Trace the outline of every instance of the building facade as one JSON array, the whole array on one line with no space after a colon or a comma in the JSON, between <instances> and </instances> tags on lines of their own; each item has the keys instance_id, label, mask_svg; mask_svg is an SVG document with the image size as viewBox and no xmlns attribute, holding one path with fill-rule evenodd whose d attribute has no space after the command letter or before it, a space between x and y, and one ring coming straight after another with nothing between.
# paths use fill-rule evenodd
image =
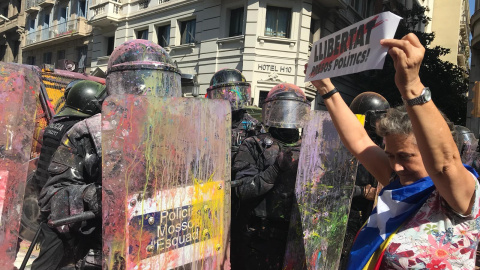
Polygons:
<instances>
[{"instance_id":1,"label":"building facade","mask_svg":"<svg viewBox=\"0 0 480 270\"><path fill-rule=\"evenodd\" d=\"M429 12L431 13L431 31L426 32L435 32L435 38L431 45L432 46L436 46L438 45L450 49L450 53L440 57L442 60L450 62L464 68L466 71L469 67L470 45L469 39L470 31L470 15L469 0L434 0Z\"/></svg>"},{"instance_id":2,"label":"building facade","mask_svg":"<svg viewBox=\"0 0 480 270\"><path fill-rule=\"evenodd\" d=\"M138 38L151 40L165 48L176 62L183 73L192 75L194 85L186 92L193 92L193 96L205 94L213 74L221 68L235 68L241 70L252 86L252 101L254 105L261 105L269 90L278 83L285 82L296 84L304 90L311 101L315 98L315 91L311 84L304 84L304 66L308 60L311 44L318 39L375 13L375 4L382 1L374 0L242 0L237 1L219 0L149 0L129 1L93 0L90 10L92 15L89 21L93 27L92 72L96 75L105 73L109 57L114 47L128 40ZM339 81L347 101L363 91L346 77Z\"/></svg>"},{"instance_id":3,"label":"building facade","mask_svg":"<svg viewBox=\"0 0 480 270\"><path fill-rule=\"evenodd\" d=\"M480 122L479 118L473 115L474 107L474 103L475 95L479 95L474 90L475 82L480 81L480 9L480 0L475 0L474 14L471 16L470 21L471 33L472 37L471 42L471 60L470 73L469 82L470 80L469 88L467 108L467 116L466 127L473 131L477 138L478 138L480 131Z\"/></svg>"},{"instance_id":4,"label":"building facade","mask_svg":"<svg viewBox=\"0 0 480 270\"><path fill-rule=\"evenodd\" d=\"M88 21L89 15L88 0L26 0L25 9L26 14L25 23L25 39L23 49L23 63L33 65L52 64L59 68L63 68L67 66L72 69L81 72L90 72L90 60L92 28Z\"/></svg>"},{"instance_id":5,"label":"building facade","mask_svg":"<svg viewBox=\"0 0 480 270\"><path fill-rule=\"evenodd\" d=\"M10 0L8 1L0 1L0 61L22 63L22 45L24 33L24 23L25 19L24 10L24 1L20 0Z\"/></svg>"}]
</instances>

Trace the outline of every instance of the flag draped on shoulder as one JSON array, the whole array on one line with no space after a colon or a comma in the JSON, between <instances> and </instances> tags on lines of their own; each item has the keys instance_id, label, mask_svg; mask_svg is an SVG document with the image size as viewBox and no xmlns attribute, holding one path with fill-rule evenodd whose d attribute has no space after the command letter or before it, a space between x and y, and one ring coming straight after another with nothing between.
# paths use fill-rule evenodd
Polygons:
<instances>
[{"instance_id":1,"label":"flag draped on shoulder","mask_svg":"<svg viewBox=\"0 0 480 270\"><path fill-rule=\"evenodd\" d=\"M417 211L424 203L433 191L435 187L430 177L425 177L408 186L401 186L399 179L397 179L382 189L379 195L377 206L372 212L366 224L359 233L353 245L350 255L348 269L374 269L376 262L371 258L379 256L371 256L379 249L380 245L394 233L404 222L409 217Z\"/></svg>"},{"instance_id":2,"label":"flag draped on shoulder","mask_svg":"<svg viewBox=\"0 0 480 270\"><path fill-rule=\"evenodd\" d=\"M404 222L418 211L435 189L433 182L429 176L418 180L410 185L402 186L398 178L382 189L379 195L377 206L372 212L366 224L360 231L355 241L351 250L348 266L348 270L359 269L378 269L381 262L381 258L384 251L388 246L389 241ZM470 166L464 165L468 170L477 177L479 176Z\"/></svg>"}]
</instances>

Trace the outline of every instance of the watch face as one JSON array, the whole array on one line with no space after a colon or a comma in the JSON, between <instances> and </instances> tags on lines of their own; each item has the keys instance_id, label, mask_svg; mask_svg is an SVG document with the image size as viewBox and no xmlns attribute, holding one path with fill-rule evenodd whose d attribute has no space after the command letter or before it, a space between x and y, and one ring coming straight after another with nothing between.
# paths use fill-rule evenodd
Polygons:
<instances>
[{"instance_id":1,"label":"watch face","mask_svg":"<svg viewBox=\"0 0 480 270\"><path fill-rule=\"evenodd\" d=\"M426 102L427 101L431 100L431 90L430 92L429 88L425 88L424 98Z\"/></svg>"},{"instance_id":2,"label":"watch face","mask_svg":"<svg viewBox=\"0 0 480 270\"><path fill-rule=\"evenodd\" d=\"M418 105L426 103L431 100L431 92L429 88L427 87L425 87L421 95L415 98L408 100L405 101L406 104L410 106Z\"/></svg>"}]
</instances>

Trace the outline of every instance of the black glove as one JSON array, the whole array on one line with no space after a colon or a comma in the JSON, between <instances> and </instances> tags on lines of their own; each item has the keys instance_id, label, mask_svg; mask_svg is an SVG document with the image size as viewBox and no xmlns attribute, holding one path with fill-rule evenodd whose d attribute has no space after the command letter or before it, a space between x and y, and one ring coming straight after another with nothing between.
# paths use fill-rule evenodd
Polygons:
<instances>
[{"instance_id":1,"label":"black glove","mask_svg":"<svg viewBox=\"0 0 480 270\"><path fill-rule=\"evenodd\" d=\"M101 186L98 186L94 184L90 184L84 191L83 196L83 200L87 205L87 209L86 210L92 211L96 216L100 216L102 211L102 197Z\"/></svg>"}]
</instances>

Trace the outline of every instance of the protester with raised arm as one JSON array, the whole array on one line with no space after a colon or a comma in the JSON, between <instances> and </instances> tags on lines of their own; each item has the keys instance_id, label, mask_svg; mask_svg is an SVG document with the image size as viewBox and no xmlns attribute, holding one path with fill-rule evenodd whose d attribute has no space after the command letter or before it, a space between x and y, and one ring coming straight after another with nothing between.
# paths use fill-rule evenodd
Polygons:
<instances>
[{"instance_id":1,"label":"protester with raised arm","mask_svg":"<svg viewBox=\"0 0 480 270\"><path fill-rule=\"evenodd\" d=\"M344 144L349 150L385 188L380 192L376 209L372 213L367 223L358 235L351 250L348 269L475 269L475 254L478 243L479 222L479 187L476 180L477 173L471 168L462 164L460 156L446 121L431 99L430 90L421 83L419 72L425 49L414 34L408 34L400 40L392 39L381 40L381 44L388 47L396 69L395 82L404 100L405 106L388 110L386 115L377 125L377 132L384 137L385 150L381 149L370 139L365 130L346 104L329 79L325 79L312 82L323 99Z\"/></svg>"}]
</instances>

